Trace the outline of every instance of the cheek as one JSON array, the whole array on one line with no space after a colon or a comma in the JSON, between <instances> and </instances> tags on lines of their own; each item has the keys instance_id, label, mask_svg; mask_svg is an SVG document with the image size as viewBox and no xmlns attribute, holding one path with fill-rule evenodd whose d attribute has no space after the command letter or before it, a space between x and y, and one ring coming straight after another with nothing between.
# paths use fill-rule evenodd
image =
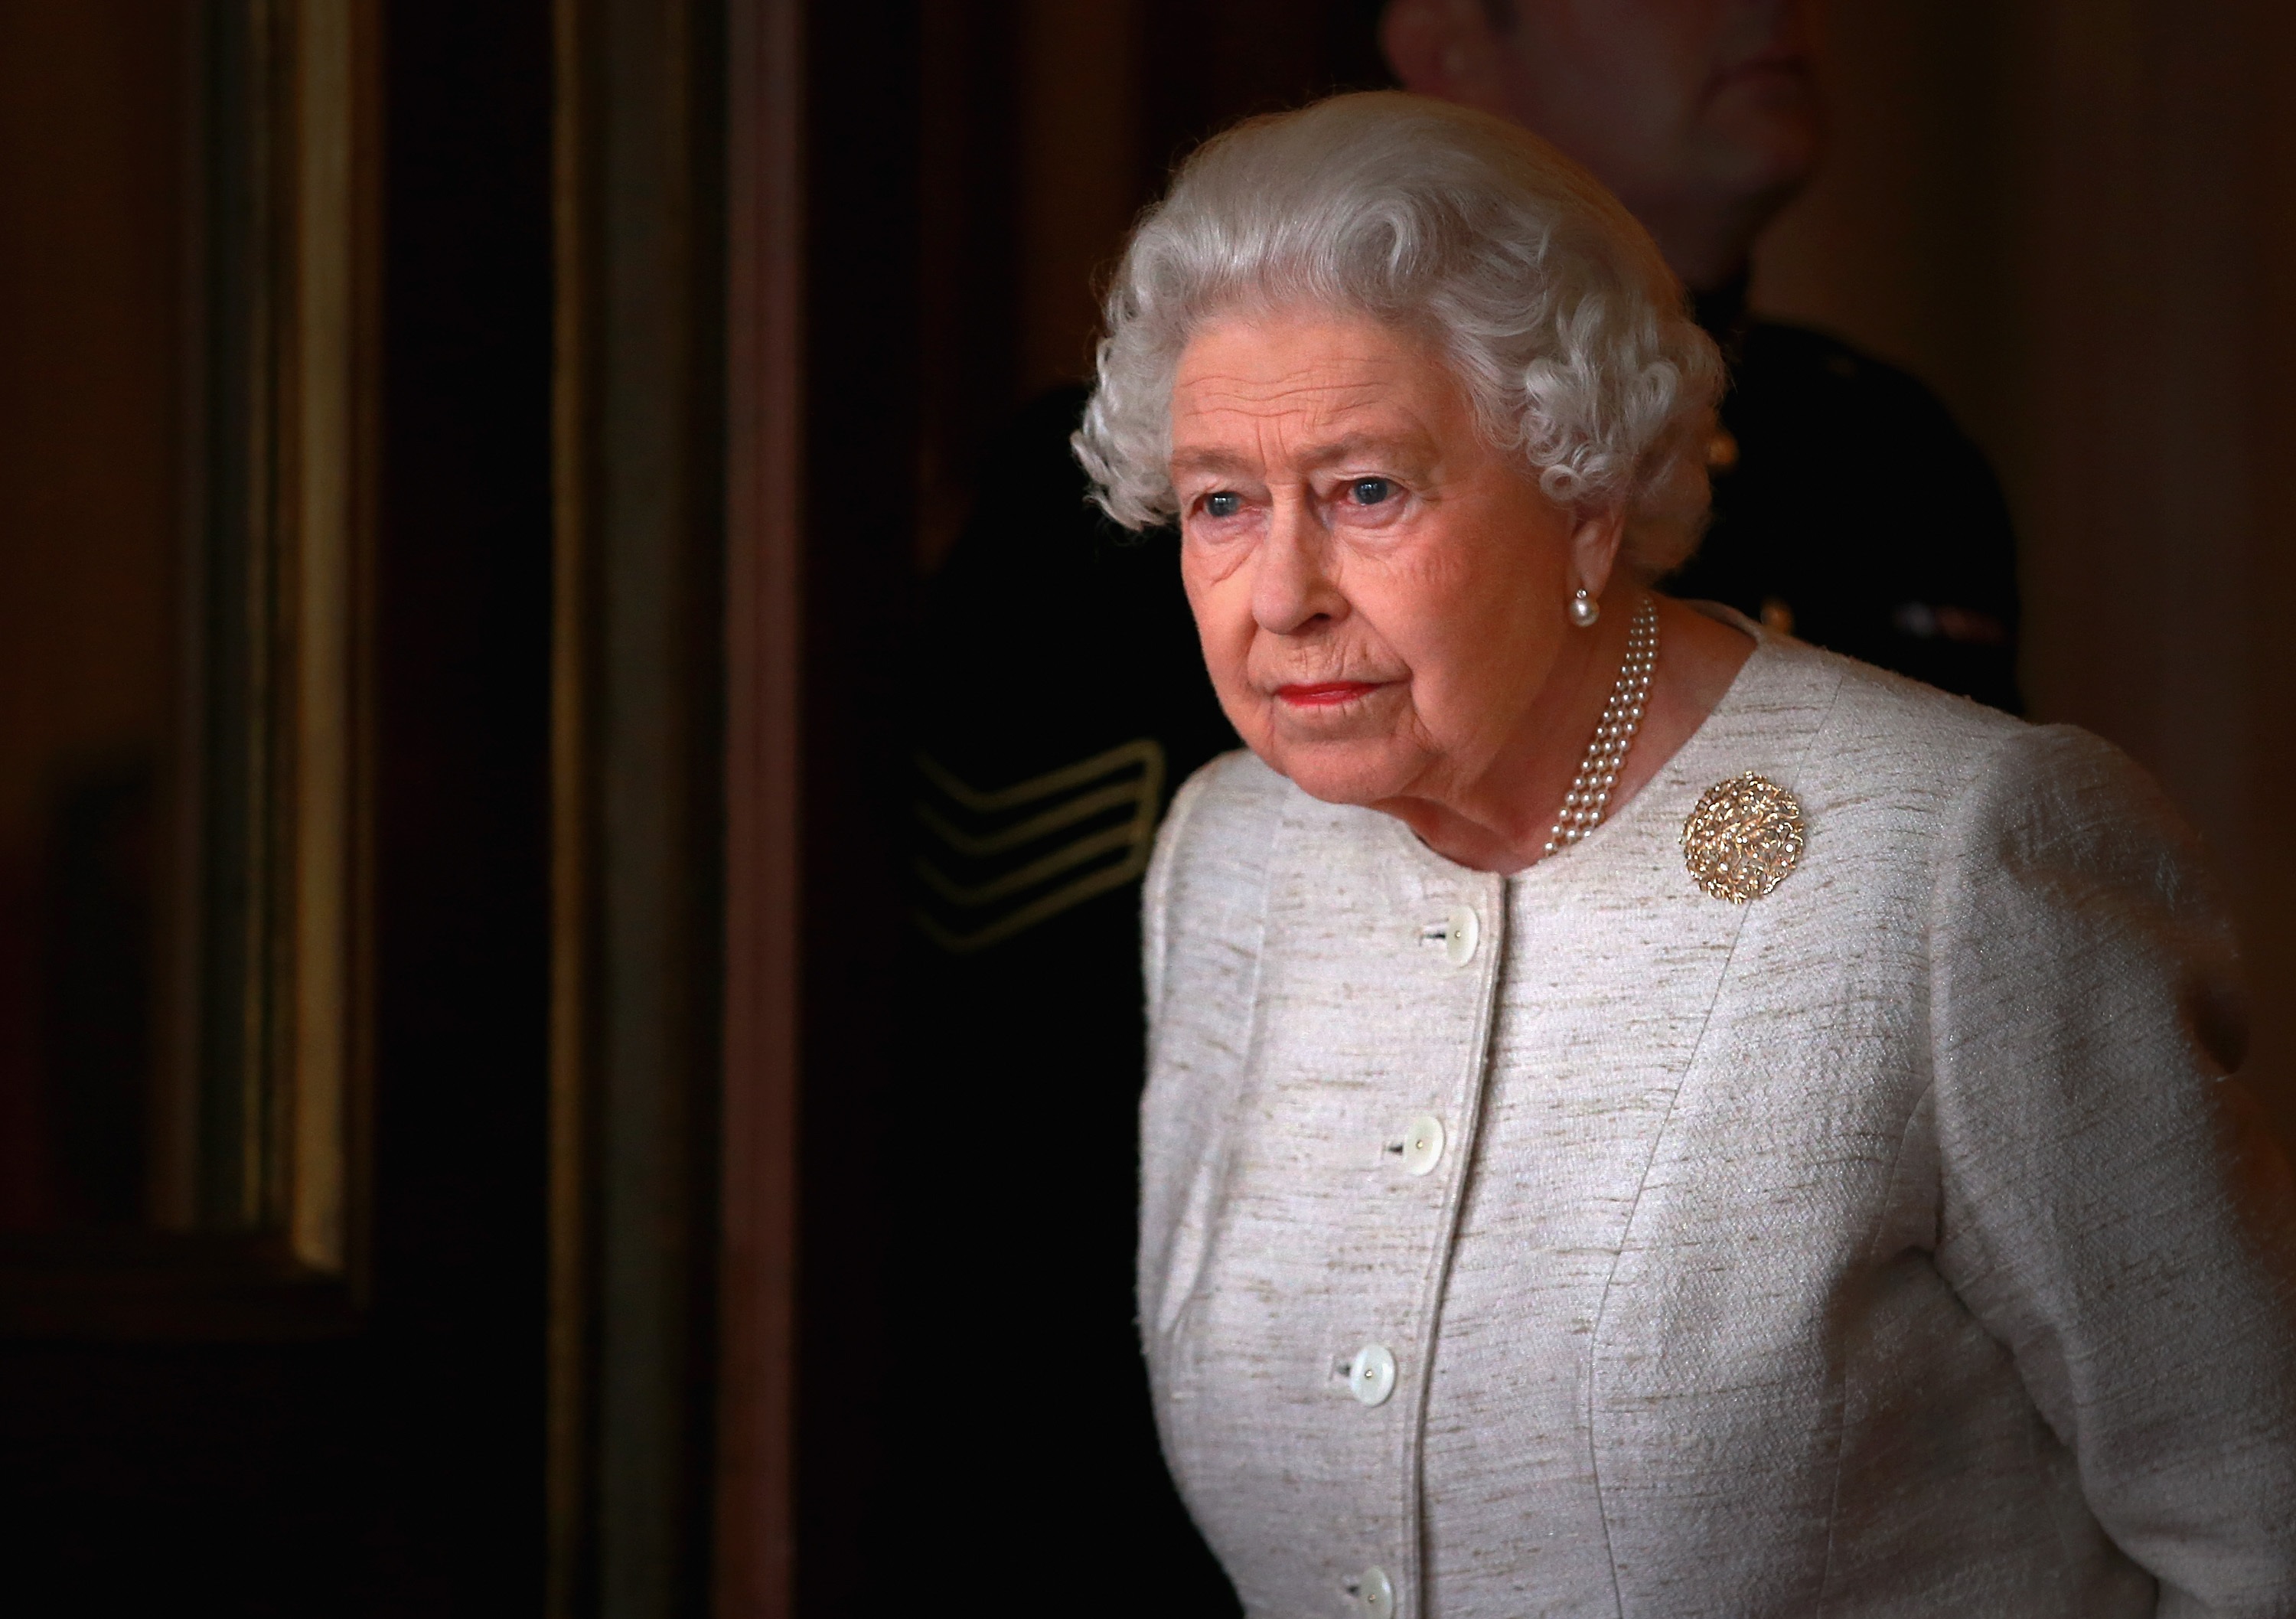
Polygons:
<instances>
[{"instance_id":1,"label":"cheek","mask_svg":"<svg viewBox=\"0 0 2296 1619\"><path fill-rule=\"evenodd\" d=\"M1684 18L1682 0L1605 0L1599 15L1582 18L1574 24L1556 60L1568 59L1576 70L1548 82L1548 95L1569 127L1567 144L1613 187L1646 185L1669 166L1662 149L1693 122L1709 70L1699 27Z\"/></svg>"},{"instance_id":2,"label":"cheek","mask_svg":"<svg viewBox=\"0 0 2296 1619\"><path fill-rule=\"evenodd\" d=\"M1399 652L1406 648L1431 662L1453 658L1472 662L1497 641L1511 639L1523 629L1531 599L1542 593L1527 558L1506 551L1453 541L1415 548L1351 593L1357 608Z\"/></svg>"},{"instance_id":3,"label":"cheek","mask_svg":"<svg viewBox=\"0 0 2296 1619\"><path fill-rule=\"evenodd\" d=\"M1252 620L1248 584L1239 587L1243 569L1218 570L1195 554L1182 551L1183 582L1209 669L1216 685L1225 686L1239 676L1251 641Z\"/></svg>"},{"instance_id":4,"label":"cheek","mask_svg":"<svg viewBox=\"0 0 2296 1619\"><path fill-rule=\"evenodd\" d=\"M1429 724L1447 730L1443 719L1489 708L1491 694L1536 690L1566 628L1559 569L1529 543L1494 547L1461 544L1431 547L1400 563L1375 585L1368 581L1356 603L1381 637L1412 670L1414 700Z\"/></svg>"}]
</instances>

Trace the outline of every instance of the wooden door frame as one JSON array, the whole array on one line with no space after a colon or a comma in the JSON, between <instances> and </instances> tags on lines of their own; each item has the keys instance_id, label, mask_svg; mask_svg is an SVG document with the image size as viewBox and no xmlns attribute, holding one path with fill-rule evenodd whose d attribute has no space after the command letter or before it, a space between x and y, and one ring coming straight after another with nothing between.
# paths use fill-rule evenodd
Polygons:
<instances>
[{"instance_id":1,"label":"wooden door frame","mask_svg":"<svg viewBox=\"0 0 2296 1619\"><path fill-rule=\"evenodd\" d=\"M863 1582L889 1356L882 1339L883 1143L904 911L895 826L902 645L915 583L916 11L779 0L554 0L558 48L555 756L550 1613L712 1611L733 1619L848 1607Z\"/></svg>"},{"instance_id":2,"label":"wooden door frame","mask_svg":"<svg viewBox=\"0 0 2296 1619\"><path fill-rule=\"evenodd\" d=\"M803 297L803 35L800 0L731 0L727 27L726 604L726 921L721 1262L715 1591L718 1619L787 1619L795 1603L795 1411L801 769L801 644Z\"/></svg>"}]
</instances>

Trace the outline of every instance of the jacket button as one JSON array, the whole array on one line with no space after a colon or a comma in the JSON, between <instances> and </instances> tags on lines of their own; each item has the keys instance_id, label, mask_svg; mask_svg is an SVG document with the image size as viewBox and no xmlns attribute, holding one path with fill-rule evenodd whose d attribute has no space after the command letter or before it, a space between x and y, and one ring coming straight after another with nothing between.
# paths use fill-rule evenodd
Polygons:
<instances>
[{"instance_id":1,"label":"jacket button","mask_svg":"<svg viewBox=\"0 0 2296 1619\"><path fill-rule=\"evenodd\" d=\"M1384 1345L1371 1344L1361 1348L1348 1366L1349 1390L1359 1402L1366 1407L1376 1407L1384 1403L1392 1393L1396 1378L1396 1362L1392 1352Z\"/></svg>"},{"instance_id":2,"label":"jacket button","mask_svg":"<svg viewBox=\"0 0 2296 1619\"><path fill-rule=\"evenodd\" d=\"M1471 908L1462 907L1450 911L1446 918L1445 951L1447 959L1455 966L1464 966L1472 959L1480 936L1478 914Z\"/></svg>"},{"instance_id":3,"label":"jacket button","mask_svg":"<svg viewBox=\"0 0 2296 1619\"><path fill-rule=\"evenodd\" d=\"M1439 1119L1431 1114L1414 1116L1407 1124L1403 1144L1402 1166L1407 1174L1423 1178L1434 1170L1441 1159L1446 1143L1444 1126Z\"/></svg>"},{"instance_id":4,"label":"jacket button","mask_svg":"<svg viewBox=\"0 0 2296 1619\"><path fill-rule=\"evenodd\" d=\"M1347 1592L1362 1611L1376 1619L1390 1619L1394 1612L1394 1598L1391 1582L1382 1569L1374 1566L1346 1583Z\"/></svg>"}]
</instances>

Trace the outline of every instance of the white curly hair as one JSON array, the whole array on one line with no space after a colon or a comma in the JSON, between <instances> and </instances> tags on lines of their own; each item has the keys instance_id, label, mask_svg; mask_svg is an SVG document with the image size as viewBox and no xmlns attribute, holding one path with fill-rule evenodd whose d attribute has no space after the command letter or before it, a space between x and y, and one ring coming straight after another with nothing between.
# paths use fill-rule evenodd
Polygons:
<instances>
[{"instance_id":1,"label":"white curly hair","mask_svg":"<svg viewBox=\"0 0 2296 1619\"><path fill-rule=\"evenodd\" d=\"M1687 316L1684 292L1644 227L1587 173L1528 131L1478 111L1398 92L1339 95L1299 111L1244 121L1197 149L1136 227L1106 298L1095 389L1072 446L1110 516L1134 530L1169 520L1177 509L1168 473L1171 388L1181 354L1209 316L1308 304L1352 311L1423 333L1448 358L1492 443L1521 454L1549 497L1573 509L1624 512L1623 563L1647 580L1677 568L1694 548L1707 516L1706 453L1724 374L1717 346Z\"/></svg>"}]
</instances>

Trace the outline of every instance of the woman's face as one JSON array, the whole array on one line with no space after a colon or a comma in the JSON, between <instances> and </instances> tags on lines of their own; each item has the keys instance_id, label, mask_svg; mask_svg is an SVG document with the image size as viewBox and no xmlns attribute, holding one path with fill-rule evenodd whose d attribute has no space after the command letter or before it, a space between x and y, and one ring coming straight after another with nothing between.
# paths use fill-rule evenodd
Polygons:
<instances>
[{"instance_id":1,"label":"woman's face","mask_svg":"<svg viewBox=\"0 0 2296 1619\"><path fill-rule=\"evenodd\" d=\"M1566 649L1568 600L1580 586L1600 594L1615 546L1615 524L1582 523L1546 497L1519 463L1486 444L1464 393L1436 353L1412 336L1365 318L1308 310L1226 317L1204 327L1183 354L1172 393L1172 477L1182 515L1184 577L1211 676L1227 716L1259 756L1319 800L1366 805L1408 798L1454 799L1488 777L1502 756L1529 744L1533 705Z\"/></svg>"}]
</instances>

